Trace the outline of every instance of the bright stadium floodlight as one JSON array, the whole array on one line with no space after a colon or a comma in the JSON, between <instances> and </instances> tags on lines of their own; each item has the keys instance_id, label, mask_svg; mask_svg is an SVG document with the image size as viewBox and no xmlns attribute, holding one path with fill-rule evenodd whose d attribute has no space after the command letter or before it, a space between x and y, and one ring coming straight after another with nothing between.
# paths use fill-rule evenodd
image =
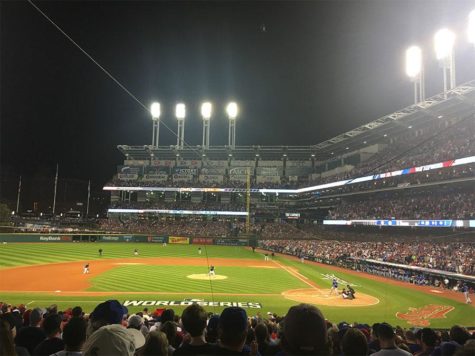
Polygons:
<instances>
[{"instance_id":1,"label":"bright stadium floodlight","mask_svg":"<svg viewBox=\"0 0 475 356\"><path fill-rule=\"evenodd\" d=\"M153 119L158 119L160 118L161 112L160 103L156 102L153 102L151 106L151 114Z\"/></svg>"},{"instance_id":2,"label":"bright stadium floodlight","mask_svg":"<svg viewBox=\"0 0 475 356\"><path fill-rule=\"evenodd\" d=\"M434 37L434 46L436 54L436 59L441 60L448 59L452 53L455 41L455 34L451 31L447 29L442 29L437 31Z\"/></svg>"},{"instance_id":3,"label":"bright stadium floodlight","mask_svg":"<svg viewBox=\"0 0 475 356\"><path fill-rule=\"evenodd\" d=\"M467 32L468 40L471 44L475 45L475 9L469 13L469 18Z\"/></svg>"},{"instance_id":4,"label":"bright stadium floodlight","mask_svg":"<svg viewBox=\"0 0 475 356\"><path fill-rule=\"evenodd\" d=\"M152 146L156 148L159 146L159 120L161 113L160 103L156 102L153 102L151 106L151 112L153 124L152 141Z\"/></svg>"},{"instance_id":5,"label":"bright stadium floodlight","mask_svg":"<svg viewBox=\"0 0 475 356\"><path fill-rule=\"evenodd\" d=\"M226 112L228 116L229 127L228 128L228 146L232 149L236 148L235 147L235 138L236 132L235 128L236 122L235 118L236 119L238 112L238 107L236 103L234 102L230 102L226 107Z\"/></svg>"},{"instance_id":6,"label":"bright stadium floodlight","mask_svg":"<svg viewBox=\"0 0 475 356\"><path fill-rule=\"evenodd\" d=\"M453 49L455 41L455 34L451 31L445 28L438 31L437 32L434 37L434 46L436 54L436 58L438 59L443 70L444 90L444 98L447 99L447 91L455 88L455 70L454 51Z\"/></svg>"},{"instance_id":7,"label":"bright stadium floodlight","mask_svg":"<svg viewBox=\"0 0 475 356\"><path fill-rule=\"evenodd\" d=\"M412 79L416 77L421 73L422 65L422 52L419 46L410 46L406 51L406 75Z\"/></svg>"},{"instance_id":8,"label":"bright stadium floodlight","mask_svg":"<svg viewBox=\"0 0 475 356\"><path fill-rule=\"evenodd\" d=\"M414 82L414 103L416 104L425 100L425 93L424 78L422 56L422 51L420 47L416 46L410 46L406 51L406 73L409 78Z\"/></svg>"},{"instance_id":9,"label":"bright stadium floodlight","mask_svg":"<svg viewBox=\"0 0 475 356\"><path fill-rule=\"evenodd\" d=\"M235 102L231 102L227 105L226 110L227 114L230 119L234 119L237 117L238 111L238 107L236 103Z\"/></svg>"},{"instance_id":10,"label":"bright stadium floodlight","mask_svg":"<svg viewBox=\"0 0 475 356\"><path fill-rule=\"evenodd\" d=\"M204 119L210 119L212 112L212 104L209 102L203 102L201 106L201 114Z\"/></svg>"},{"instance_id":11,"label":"bright stadium floodlight","mask_svg":"<svg viewBox=\"0 0 475 356\"><path fill-rule=\"evenodd\" d=\"M186 107L184 103L178 103L176 106L175 114L177 119L184 119L186 114Z\"/></svg>"},{"instance_id":12,"label":"bright stadium floodlight","mask_svg":"<svg viewBox=\"0 0 475 356\"><path fill-rule=\"evenodd\" d=\"M202 147L203 149L207 149L209 148L210 126L210 119L212 112L212 104L209 102L203 102L201 106L201 113L203 120L203 124L202 143Z\"/></svg>"},{"instance_id":13,"label":"bright stadium floodlight","mask_svg":"<svg viewBox=\"0 0 475 356\"><path fill-rule=\"evenodd\" d=\"M184 103L177 103L175 111L175 115L177 119L178 126L177 135L177 148L183 149L184 147L184 127L186 112L186 108Z\"/></svg>"}]
</instances>

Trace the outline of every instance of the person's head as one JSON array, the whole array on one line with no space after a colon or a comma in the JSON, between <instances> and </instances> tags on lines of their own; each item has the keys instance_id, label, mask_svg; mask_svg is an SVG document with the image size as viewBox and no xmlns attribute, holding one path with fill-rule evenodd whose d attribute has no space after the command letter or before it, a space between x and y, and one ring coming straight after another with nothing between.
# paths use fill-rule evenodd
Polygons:
<instances>
[{"instance_id":1,"label":"person's head","mask_svg":"<svg viewBox=\"0 0 475 356\"><path fill-rule=\"evenodd\" d=\"M90 332L94 332L103 326L113 324L120 324L127 313L127 308L121 305L119 301L115 300L108 300L104 302L99 304L98 304L94 310L90 315Z\"/></svg>"},{"instance_id":2,"label":"person's head","mask_svg":"<svg viewBox=\"0 0 475 356\"><path fill-rule=\"evenodd\" d=\"M2 318L0 318L0 355L15 355L15 348L13 340L13 336L11 327L10 323L6 320Z\"/></svg>"},{"instance_id":3,"label":"person's head","mask_svg":"<svg viewBox=\"0 0 475 356\"><path fill-rule=\"evenodd\" d=\"M254 332L255 330L255 335L257 343L260 344L271 341L270 340L269 330L268 327L263 323L258 323L255 327Z\"/></svg>"},{"instance_id":4,"label":"person's head","mask_svg":"<svg viewBox=\"0 0 475 356\"><path fill-rule=\"evenodd\" d=\"M183 312L181 317L183 326L186 332L187 332L193 337L198 337L203 335L206 327L207 319L207 314L203 307L197 304L194 304L187 307Z\"/></svg>"},{"instance_id":5,"label":"person's head","mask_svg":"<svg viewBox=\"0 0 475 356\"><path fill-rule=\"evenodd\" d=\"M43 318L44 311L40 308L36 308L32 310L29 317L30 325L31 326L39 326L39 325Z\"/></svg>"},{"instance_id":6,"label":"person's head","mask_svg":"<svg viewBox=\"0 0 475 356\"><path fill-rule=\"evenodd\" d=\"M408 329L405 333L405 337L408 342L414 343L416 338L415 339L415 335L413 331L409 330Z\"/></svg>"},{"instance_id":7,"label":"person's head","mask_svg":"<svg viewBox=\"0 0 475 356\"><path fill-rule=\"evenodd\" d=\"M460 345L464 345L467 340L471 337L469 332L463 327L458 325L454 325L450 330L450 338L454 341L456 342Z\"/></svg>"},{"instance_id":8,"label":"person's head","mask_svg":"<svg viewBox=\"0 0 475 356\"><path fill-rule=\"evenodd\" d=\"M157 330L156 330L149 333L146 338L145 344L140 353L140 356L168 356L168 347L169 345L167 337L165 333Z\"/></svg>"},{"instance_id":9,"label":"person's head","mask_svg":"<svg viewBox=\"0 0 475 356\"><path fill-rule=\"evenodd\" d=\"M83 311L81 307L79 306L77 306L73 308L71 312L72 317L82 317L83 315Z\"/></svg>"},{"instance_id":10,"label":"person's head","mask_svg":"<svg viewBox=\"0 0 475 356\"><path fill-rule=\"evenodd\" d=\"M374 323L371 328L371 338L374 340L378 340L378 336L377 331L380 324L381 323Z\"/></svg>"},{"instance_id":11,"label":"person's head","mask_svg":"<svg viewBox=\"0 0 475 356\"><path fill-rule=\"evenodd\" d=\"M129 317L127 327L129 328L133 328L138 330L142 329L141 328L144 324L143 318L139 315L133 315Z\"/></svg>"},{"instance_id":12,"label":"person's head","mask_svg":"<svg viewBox=\"0 0 475 356\"><path fill-rule=\"evenodd\" d=\"M359 329L355 328L350 328L345 331L341 344L343 355L368 355L369 351L367 340L365 336Z\"/></svg>"},{"instance_id":13,"label":"person's head","mask_svg":"<svg viewBox=\"0 0 475 356\"><path fill-rule=\"evenodd\" d=\"M137 350L145 344L145 338L138 330L132 329L127 329L117 324L113 324L111 325L107 325L102 327L96 331L89 337L84 345L83 352L83 356L107 356L114 355L133 356Z\"/></svg>"},{"instance_id":14,"label":"person's head","mask_svg":"<svg viewBox=\"0 0 475 356\"><path fill-rule=\"evenodd\" d=\"M283 331L282 346L287 353L294 354L329 354L329 346L327 330L325 320L320 310L314 306L309 304L300 304L290 308L283 322Z\"/></svg>"},{"instance_id":15,"label":"person's head","mask_svg":"<svg viewBox=\"0 0 475 356\"><path fill-rule=\"evenodd\" d=\"M48 337L52 337L61 332L61 321L62 321L61 317L57 314L50 314L44 319L42 327L43 327L45 333Z\"/></svg>"},{"instance_id":16,"label":"person's head","mask_svg":"<svg viewBox=\"0 0 475 356\"><path fill-rule=\"evenodd\" d=\"M217 315L211 315L206 328L206 338L207 342L212 343L216 343L218 336L218 330L219 316Z\"/></svg>"},{"instance_id":17,"label":"person's head","mask_svg":"<svg viewBox=\"0 0 475 356\"><path fill-rule=\"evenodd\" d=\"M231 349L242 350L248 333L248 323L246 311L239 307L229 307L224 309L219 318L218 327L218 337L222 346Z\"/></svg>"},{"instance_id":18,"label":"person's head","mask_svg":"<svg viewBox=\"0 0 475 356\"><path fill-rule=\"evenodd\" d=\"M87 325L86 321L82 318L76 317L72 317L69 321L64 327L62 338L65 344L66 351L80 351L82 346L86 340L86 329Z\"/></svg>"},{"instance_id":19,"label":"person's head","mask_svg":"<svg viewBox=\"0 0 475 356\"><path fill-rule=\"evenodd\" d=\"M379 340L383 343L390 343L395 342L395 337L396 335L392 326L386 323L382 323L377 326L376 330L376 334Z\"/></svg>"},{"instance_id":20,"label":"person's head","mask_svg":"<svg viewBox=\"0 0 475 356\"><path fill-rule=\"evenodd\" d=\"M421 338L422 346L428 348L432 348L436 346L437 342L437 335L433 329L427 328L423 328L421 331Z\"/></svg>"},{"instance_id":21,"label":"person's head","mask_svg":"<svg viewBox=\"0 0 475 356\"><path fill-rule=\"evenodd\" d=\"M176 324L172 321L168 321L162 324L161 323L160 331L161 331L166 334L168 341L169 345L174 345L177 334L177 328Z\"/></svg>"},{"instance_id":22,"label":"person's head","mask_svg":"<svg viewBox=\"0 0 475 356\"><path fill-rule=\"evenodd\" d=\"M160 319L162 324L167 322L168 321L174 321L175 313L173 309L165 309L161 315L161 319Z\"/></svg>"}]
</instances>

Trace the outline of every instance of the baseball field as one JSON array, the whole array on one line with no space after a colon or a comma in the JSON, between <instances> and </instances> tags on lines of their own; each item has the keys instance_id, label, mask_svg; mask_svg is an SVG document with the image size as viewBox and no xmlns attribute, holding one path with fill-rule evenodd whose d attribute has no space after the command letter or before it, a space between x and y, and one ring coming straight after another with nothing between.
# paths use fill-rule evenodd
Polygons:
<instances>
[{"instance_id":1,"label":"baseball field","mask_svg":"<svg viewBox=\"0 0 475 356\"><path fill-rule=\"evenodd\" d=\"M118 299L126 305L131 313L147 307L150 311L159 308L172 308L179 311L191 303L196 302L202 303L208 311L220 312L225 306L238 305L246 308L249 315L270 313L285 314L289 307L300 302L313 303L320 307L326 317L335 322L341 321L367 323L384 321L405 327L416 326L449 327L455 324L470 326L475 325L475 307L465 304L461 293L428 287L422 287L361 273L309 262L302 263L298 260L287 256L278 256L266 262L262 253L242 247L201 246L202 254L198 253L198 245L171 245L136 243L9 243L0 245L0 300L13 304L24 304L30 307L45 307L54 303L63 308L79 305L89 312L99 303L107 299ZM340 295L330 294L331 279L335 276L339 280L340 290L350 283L356 291L356 299L346 300ZM216 276L208 276L210 265L215 266ZM85 264L89 264L89 273L84 273ZM136 248L139 255L133 254ZM99 249L104 250L101 257Z\"/></svg>"}]
</instances>

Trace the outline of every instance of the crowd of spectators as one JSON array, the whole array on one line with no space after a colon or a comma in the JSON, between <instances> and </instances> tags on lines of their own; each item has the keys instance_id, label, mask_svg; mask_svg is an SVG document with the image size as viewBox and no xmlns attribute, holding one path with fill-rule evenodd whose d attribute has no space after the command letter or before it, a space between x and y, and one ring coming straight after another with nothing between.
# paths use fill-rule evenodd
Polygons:
<instances>
[{"instance_id":1,"label":"crowd of spectators","mask_svg":"<svg viewBox=\"0 0 475 356\"><path fill-rule=\"evenodd\" d=\"M369 355L462 356L475 354L475 337L464 327L456 325L449 330L437 330L429 328L406 329L383 322L370 325L365 323L343 321L338 323L327 320L318 308L309 304L293 305L283 317L269 312L265 318L258 312L253 316L248 316L246 311L239 307L227 307L218 315L206 312L202 306L195 304L187 306L180 317L173 309L157 309L151 312L146 308L134 314L116 300L109 300L97 305L90 314L85 314L80 306L60 311L55 304L45 309L40 308L28 309L23 305L15 306L0 302L0 355L38 356L42 355L69 356L89 355L94 356L129 355L145 356L160 355L322 355Z\"/></svg>"},{"instance_id":2,"label":"crowd of spectators","mask_svg":"<svg viewBox=\"0 0 475 356\"><path fill-rule=\"evenodd\" d=\"M103 219L100 223L100 230L110 232L125 233L144 233L160 235L190 236L195 237L224 237L230 235L232 226L230 222L223 220L206 220L186 218L177 220L171 219L129 219L125 220L117 219Z\"/></svg>"},{"instance_id":3,"label":"crowd of spectators","mask_svg":"<svg viewBox=\"0 0 475 356\"><path fill-rule=\"evenodd\" d=\"M389 193L374 195L368 195L354 199L342 199L340 203L336 207L329 211L329 219L416 219L475 219L475 191L459 192L443 191L431 190L421 194L410 192L411 194L394 194Z\"/></svg>"},{"instance_id":4,"label":"crowd of spectators","mask_svg":"<svg viewBox=\"0 0 475 356\"><path fill-rule=\"evenodd\" d=\"M475 275L475 243L423 242L400 242L394 241L374 242L352 241L322 240L261 240L259 245L266 249L287 254L326 261L335 261L348 258L359 260L374 260L395 263L403 265L414 266L459 273L469 275Z\"/></svg>"},{"instance_id":5,"label":"crowd of spectators","mask_svg":"<svg viewBox=\"0 0 475 356\"><path fill-rule=\"evenodd\" d=\"M475 154L475 125L472 119L466 119L447 127L444 123L439 122L430 127L401 134L392 138L391 142L383 149L368 159L355 165L351 171L319 178L301 177L301 183L289 182L287 177L281 177L280 183L265 183L257 184L253 175L250 183L253 188L297 188L303 186L321 184L363 176L386 172L470 156ZM172 178L165 182L154 182L142 180L120 180L115 178L107 185L118 186L152 186L175 187L216 187L245 188L247 182L233 181L231 176L223 175L223 183L207 182L199 182L196 176L190 176L190 182L173 182ZM426 181L440 180L447 177L453 177L473 175L473 170L459 169L445 169L443 174L439 174L440 170L426 174L414 174L410 178L404 177L405 181L409 179L411 184L419 184ZM401 183L401 179L392 178L370 183L378 186L389 186ZM365 184L362 189L376 188ZM353 187L345 189L356 189Z\"/></svg>"}]
</instances>

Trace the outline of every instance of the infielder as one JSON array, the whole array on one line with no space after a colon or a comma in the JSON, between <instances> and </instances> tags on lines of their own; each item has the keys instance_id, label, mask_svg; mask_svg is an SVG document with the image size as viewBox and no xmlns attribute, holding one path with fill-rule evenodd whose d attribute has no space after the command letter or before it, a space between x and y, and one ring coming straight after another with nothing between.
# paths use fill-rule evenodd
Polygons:
<instances>
[{"instance_id":1,"label":"infielder","mask_svg":"<svg viewBox=\"0 0 475 356\"><path fill-rule=\"evenodd\" d=\"M209 274L209 276L215 276L215 268L212 264L210 267Z\"/></svg>"},{"instance_id":2,"label":"infielder","mask_svg":"<svg viewBox=\"0 0 475 356\"><path fill-rule=\"evenodd\" d=\"M88 262L85 266L84 264L83 273L84 274L88 274L90 273L89 268L89 264Z\"/></svg>"}]
</instances>

